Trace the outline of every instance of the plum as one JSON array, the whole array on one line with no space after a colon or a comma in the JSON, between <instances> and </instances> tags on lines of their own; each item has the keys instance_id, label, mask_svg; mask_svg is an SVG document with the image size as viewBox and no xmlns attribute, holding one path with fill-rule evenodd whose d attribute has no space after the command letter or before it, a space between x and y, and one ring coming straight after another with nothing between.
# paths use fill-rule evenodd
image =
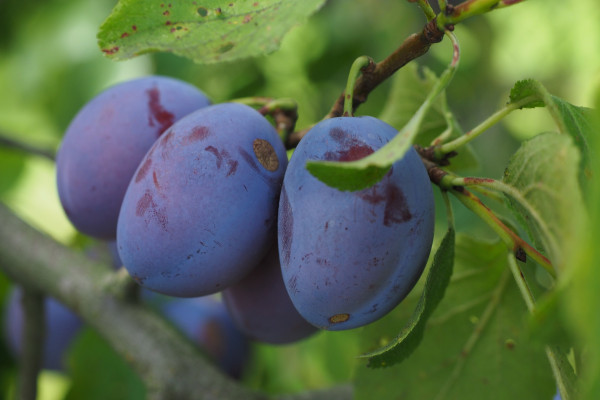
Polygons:
<instances>
[{"instance_id":1,"label":"plum","mask_svg":"<svg viewBox=\"0 0 600 400\"><path fill-rule=\"evenodd\" d=\"M255 268L241 281L223 291L223 297L225 304L238 328L252 339L271 344L285 344L295 342L307 337L316 332L317 328L308 323L295 309L286 290L282 276L278 250L277 246L273 246L263 261Z\"/></svg>"},{"instance_id":2,"label":"plum","mask_svg":"<svg viewBox=\"0 0 600 400\"><path fill-rule=\"evenodd\" d=\"M107 89L88 102L77 114L68 126L57 155L57 182L59 197L67 217L80 232L102 239L114 239L116 235L116 226L121 203L130 180L144 155L161 134L182 117L211 103L202 91L187 83L171 78L159 76L150 76L121 83Z\"/></svg>"},{"instance_id":3,"label":"plum","mask_svg":"<svg viewBox=\"0 0 600 400\"><path fill-rule=\"evenodd\" d=\"M65 353L73 341L83 324L80 318L56 300L50 297L45 297L45 318L46 328L44 344L44 350L42 362L42 368L58 371L63 371L65 366L63 361ZM9 348L15 356L19 356L22 352L24 328L24 313L21 301L22 291L20 287L15 287L10 293L6 307L6 311L4 325Z\"/></svg>"},{"instance_id":4,"label":"plum","mask_svg":"<svg viewBox=\"0 0 600 400\"><path fill-rule=\"evenodd\" d=\"M427 262L433 238L434 222L434 198L428 175L416 151L412 147L401 160L395 163L381 181L369 188L354 192L346 192L329 187L310 174L305 167L307 160L351 161L365 157L386 144L397 132L394 128L373 117L340 117L322 121L313 127L301 141L294 153L285 174L279 208L278 235L282 271L287 290L295 307L306 320L321 329L338 330L355 328L377 320L394 308L411 290L419 278Z\"/></svg>"},{"instance_id":5,"label":"plum","mask_svg":"<svg viewBox=\"0 0 600 400\"><path fill-rule=\"evenodd\" d=\"M145 291L144 300L153 306L180 331L210 357L213 362L223 371L234 378L239 379L250 356L250 344L248 339L242 332L238 330L223 303L214 296L208 296L192 298L174 298Z\"/></svg>"},{"instance_id":6,"label":"plum","mask_svg":"<svg viewBox=\"0 0 600 400\"><path fill-rule=\"evenodd\" d=\"M234 103L223 103L198 110L175 123L152 147L142 161L127 190L120 213L117 230L117 244L120 257L132 277L145 288L175 297L196 297L219 292L242 278L260 261L275 242L275 234L278 200L287 160L285 149L274 128L259 112L245 105Z\"/></svg>"}]
</instances>

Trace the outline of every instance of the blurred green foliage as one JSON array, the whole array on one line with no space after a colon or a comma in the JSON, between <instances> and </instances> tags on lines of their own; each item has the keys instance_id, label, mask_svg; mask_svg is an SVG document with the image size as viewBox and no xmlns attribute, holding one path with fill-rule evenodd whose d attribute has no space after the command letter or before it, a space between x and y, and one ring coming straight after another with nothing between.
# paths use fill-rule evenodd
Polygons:
<instances>
[{"instance_id":1,"label":"blurred green foliage","mask_svg":"<svg viewBox=\"0 0 600 400\"><path fill-rule=\"evenodd\" d=\"M115 0L2 0L0 18L0 135L55 151L71 118L86 101L111 84L147 74L159 74L177 77L197 85L216 102L247 96L292 97L299 103L299 129L318 121L326 113L344 87L350 65L356 57L366 54L378 61L394 50L408 35L421 29L425 20L415 5L396 0L332 0L306 24L295 28L283 41L282 48L273 54L230 64L202 66L169 54L151 54L120 63L105 59L96 44L96 31L115 4ZM461 65L447 93L450 109L454 111L463 129L468 130L508 101L508 94L515 81L532 77L540 81L553 93L578 106L592 106L600 78L600 23L600 8L595 0L547 2L531 0L460 24L455 31L462 45ZM327 386L348 380L359 361L354 357L365 349L360 346L362 329L349 332L324 332L296 345L279 347L256 345L255 360L247 372L247 385L273 392L290 392ZM53 163L10 149L0 148L0 198L28 222L66 244L81 243L81 238L67 221L59 204L54 181ZM475 174L498 178L522 139L552 129L552 123L545 110L537 109L514 113L473 143L474 151L480 155L482 167ZM451 57L450 45L445 40L417 62L438 73L442 71ZM384 106L390 87L389 81L373 92L358 114L379 115ZM458 230L474 229L485 238L493 236L463 208L455 206ZM5 382L14 377L14 362L0 343L0 388L9 387ZM580 312L573 320L586 321L597 311L596 303L590 307L579 297L573 295L573 309ZM599 293L590 283L599 281L597 272L585 269L577 281L588 293ZM587 246L581 256L582 261L591 263L598 246ZM585 339L600 333L598 326L584 326ZM0 274L0 295L4 295L9 284ZM591 351L600 352L596 345Z\"/></svg>"}]
</instances>

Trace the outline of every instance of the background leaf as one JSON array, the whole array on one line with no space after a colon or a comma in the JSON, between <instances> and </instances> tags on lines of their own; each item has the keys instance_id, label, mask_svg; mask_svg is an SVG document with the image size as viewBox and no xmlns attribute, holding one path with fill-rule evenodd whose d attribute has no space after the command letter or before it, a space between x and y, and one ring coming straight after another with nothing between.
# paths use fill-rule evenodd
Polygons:
<instances>
[{"instance_id":1,"label":"background leaf","mask_svg":"<svg viewBox=\"0 0 600 400\"><path fill-rule=\"evenodd\" d=\"M121 60L152 51L166 51L191 59L198 63L207 63L227 61L264 54L277 49L284 34L293 26L303 21L322 6L325 0L286 1L282 0L206 0L200 1L168 0L120 0L109 17L101 26L98 35L100 49L108 56L117 60Z\"/></svg>"},{"instance_id":2,"label":"background leaf","mask_svg":"<svg viewBox=\"0 0 600 400\"><path fill-rule=\"evenodd\" d=\"M545 133L537 136L523 143L511 159L505 171L503 181L516 189L532 208L527 210L520 204L508 197L508 204L523 227L528 233L538 248L547 252L555 266L562 269L566 260L565 249L571 247L567 244L576 237L581 228L585 214L585 208L577 178L580 155L569 136L557 133ZM540 218L534 218L532 212L536 213Z\"/></svg>"},{"instance_id":3,"label":"background leaf","mask_svg":"<svg viewBox=\"0 0 600 400\"><path fill-rule=\"evenodd\" d=\"M550 400L556 389L543 347L537 346L530 340L526 331L527 309L508 270L506 246L500 242L486 242L458 234L454 265L454 272L444 299L427 323L427 332L421 344L411 356L404 362L385 369L371 369L361 366L356 370L356 399L395 399L478 400L482 398L503 400L514 398L536 400ZM378 343L384 334L401 321L407 319L417 299L413 295L400 305L395 312L379 322L365 328L364 335L371 346Z\"/></svg>"},{"instance_id":4,"label":"background leaf","mask_svg":"<svg viewBox=\"0 0 600 400\"><path fill-rule=\"evenodd\" d=\"M428 272L427 279L420 299L410 319L396 338L382 348L361 356L369 359L368 367L387 367L402 361L410 355L419 345L423 337L427 321L442 299L451 277L454 259L455 231L451 228L446 234L436 252L433 263Z\"/></svg>"},{"instance_id":5,"label":"background leaf","mask_svg":"<svg viewBox=\"0 0 600 400\"><path fill-rule=\"evenodd\" d=\"M94 331L88 328L79 334L77 339L70 351L68 361L69 368L72 380L72 386L65 399L69 400L74 399L103 400L107 399L122 400L141 400L145 398L145 389L143 383L124 360Z\"/></svg>"}]
</instances>

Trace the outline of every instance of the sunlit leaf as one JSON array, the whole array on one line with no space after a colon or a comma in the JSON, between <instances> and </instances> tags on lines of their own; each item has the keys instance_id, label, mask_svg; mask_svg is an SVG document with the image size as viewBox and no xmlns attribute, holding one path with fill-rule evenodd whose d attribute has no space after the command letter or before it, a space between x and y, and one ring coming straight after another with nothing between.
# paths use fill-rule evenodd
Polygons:
<instances>
[{"instance_id":1,"label":"sunlit leaf","mask_svg":"<svg viewBox=\"0 0 600 400\"><path fill-rule=\"evenodd\" d=\"M302 22L322 6L325 0L286 1L282 0L203 0L195 1L173 0L120 0L108 18L101 26L98 35L100 49L110 58L121 60L152 51L166 51L188 58L198 63L210 63L233 60L267 53L277 49L284 34L295 25Z\"/></svg>"}]
</instances>

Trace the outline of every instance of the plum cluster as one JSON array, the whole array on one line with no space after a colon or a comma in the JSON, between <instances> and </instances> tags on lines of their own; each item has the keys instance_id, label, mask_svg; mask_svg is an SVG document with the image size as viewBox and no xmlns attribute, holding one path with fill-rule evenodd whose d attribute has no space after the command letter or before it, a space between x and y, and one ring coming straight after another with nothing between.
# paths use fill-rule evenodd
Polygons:
<instances>
[{"instance_id":1,"label":"plum cluster","mask_svg":"<svg viewBox=\"0 0 600 400\"><path fill-rule=\"evenodd\" d=\"M220 293L236 325L250 338L270 343L287 343L303 339L319 329L337 330L354 328L376 321L396 306L416 284L428 259L433 236L434 214L433 194L426 171L417 153L412 148L378 184L358 192L343 192L327 186L308 173L305 167L306 160L354 161L372 153L390 141L397 130L373 117L346 117L324 120L312 128L299 144L288 164L287 151L271 123L255 109L238 103L212 104L202 92L182 81L154 76L116 85L90 101L76 116L67 130L57 157L57 179L60 198L67 216L81 232L103 239L116 239L118 253L130 275L145 289L175 297L199 297Z\"/></svg>"}]
</instances>

